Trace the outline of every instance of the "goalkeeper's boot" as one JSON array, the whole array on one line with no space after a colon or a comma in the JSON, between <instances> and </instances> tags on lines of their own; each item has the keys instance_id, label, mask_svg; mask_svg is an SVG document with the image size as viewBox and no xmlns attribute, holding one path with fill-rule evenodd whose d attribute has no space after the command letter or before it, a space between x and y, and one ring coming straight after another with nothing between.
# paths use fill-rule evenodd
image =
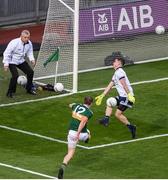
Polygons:
<instances>
[{"instance_id":1,"label":"goalkeeper's boot","mask_svg":"<svg viewBox=\"0 0 168 180\"><path fill-rule=\"evenodd\" d=\"M136 136L136 126L134 125L130 125L132 124L126 126L129 128L129 129L132 135L133 140Z\"/></svg>"},{"instance_id":2,"label":"goalkeeper's boot","mask_svg":"<svg viewBox=\"0 0 168 180\"><path fill-rule=\"evenodd\" d=\"M99 121L99 124L101 124L105 126L106 128L109 124L109 118L110 117L106 116L105 117L97 121Z\"/></svg>"},{"instance_id":3,"label":"goalkeeper's boot","mask_svg":"<svg viewBox=\"0 0 168 180\"><path fill-rule=\"evenodd\" d=\"M58 179L63 179L64 171L64 170L61 166L58 173Z\"/></svg>"}]
</instances>

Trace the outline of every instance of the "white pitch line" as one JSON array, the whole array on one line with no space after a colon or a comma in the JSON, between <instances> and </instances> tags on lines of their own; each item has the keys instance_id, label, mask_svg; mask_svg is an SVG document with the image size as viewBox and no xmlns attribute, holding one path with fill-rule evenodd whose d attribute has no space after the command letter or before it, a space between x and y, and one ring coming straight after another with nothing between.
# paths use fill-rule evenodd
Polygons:
<instances>
[{"instance_id":1,"label":"white pitch line","mask_svg":"<svg viewBox=\"0 0 168 180\"><path fill-rule=\"evenodd\" d=\"M35 133L34 133L27 131L14 128L8 127L9 126L0 125L0 128L12 131L19 132L20 133L29 135L41 138L41 139L45 139L51 141L57 142L65 144L67 144L67 141L65 141L61 140L46 136ZM78 144L77 146L84 149L88 149L89 148Z\"/></svg>"},{"instance_id":2,"label":"white pitch line","mask_svg":"<svg viewBox=\"0 0 168 180\"><path fill-rule=\"evenodd\" d=\"M91 150L89 149L94 149L106 147L117 145L129 143L140 141L151 139L159 138L160 137L164 137L168 136L168 134L162 134L160 135L155 135L142 138L130 140L118 142L106 144L99 145L93 146L87 147L89 146L83 146L78 144L77 146L84 149ZM29 135L38 137L44 139L51 141L57 142L59 143L68 144L66 143L68 142L57 139L55 139L50 137L44 136L39 134L26 131L14 128L13 128L6 126L0 125L0 128L9 130L22 133L24 134L28 134Z\"/></svg>"},{"instance_id":3,"label":"white pitch line","mask_svg":"<svg viewBox=\"0 0 168 180\"><path fill-rule=\"evenodd\" d=\"M57 179L58 179L58 178L44 174L36 172L29 170L14 166L8 164L0 163L0 166L6 167L20 171L25 172L36 175L41 176L46 178Z\"/></svg>"},{"instance_id":4,"label":"white pitch line","mask_svg":"<svg viewBox=\"0 0 168 180\"><path fill-rule=\"evenodd\" d=\"M168 80L168 77L164 77L166 78L161 78L152 80L148 80L137 82L131 83L131 85L135 85L144 84L150 83L163 81Z\"/></svg>"},{"instance_id":5,"label":"white pitch line","mask_svg":"<svg viewBox=\"0 0 168 180\"><path fill-rule=\"evenodd\" d=\"M93 146L88 148L89 150L92 149L96 149L106 147L117 145L130 143L140 141L152 139L159 138L160 137L164 137L168 136L168 134L163 134L159 135L155 135L147 137L136 139L124 141L112 143L100 145Z\"/></svg>"},{"instance_id":6,"label":"white pitch line","mask_svg":"<svg viewBox=\"0 0 168 180\"><path fill-rule=\"evenodd\" d=\"M38 102L47 100L52 99L63 97L72 95L75 93L71 93L67 94L64 94L53 96L43 98L37 99L28 100L24 101L17 102L5 104L0 104L0 108L2 107L6 107L16 105L29 103L34 102ZM137 82L131 83L131 85L136 85L150 83L162 81L168 80L168 77L164 77L166 78L162 78L151 80L149 80ZM93 92L103 90L106 88L98 88L96 89L92 89L80 91L77 92L79 93Z\"/></svg>"},{"instance_id":7,"label":"white pitch line","mask_svg":"<svg viewBox=\"0 0 168 180\"><path fill-rule=\"evenodd\" d=\"M90 72L102 70L111 69L114 67L112 66L105 66L103 67L93 68L85 70L79 70L78 73L80 74ZM134 62L134 64L143 64L153 62L168 60L168 57L164 57L166 58L161 58L149 60ZM44 76L36 78L33 79L35 80L40 80L44 79L53 78L56 76L54 75L47 75L49 76ZM58 76L62 76L71 75L74 73L72 72L67 72L65 73L59 73ZM128 65L129 67L129 64Z\"/></svg>"},{"instance_id":8,"label":"white pitch line","mask_svg":"<svg viewBox=\"0 0 168 180\"><path fill-rule=\"evenodd\" d=\"M32 102L36 102L48 100L58 98L66 96L69 96L73 94L74 93L67 93L69 94L64 94L52 96L42 98L29 100L17 102L5 104L0 104L0 107L4 107L16 105L30 103Z\"/></svg>"},{"instance_id":9,"label":"white pitch line","mask_svg":"<svg viewBox=\"0 0 168 180\"><path fill-rule=\"evenodd\" d=\"M131 83L131 85L147 84L148 83L158 82L168 80L168 77L164 77L166 78L162 78L151 80L149 80L137 82ZM98 88L94 89L88 90L79 91L78 93L94 92L97 91L103 90L106 88ZM112 87L115 88L115 87L116 86Z\"/></svg>"}]
</instances>

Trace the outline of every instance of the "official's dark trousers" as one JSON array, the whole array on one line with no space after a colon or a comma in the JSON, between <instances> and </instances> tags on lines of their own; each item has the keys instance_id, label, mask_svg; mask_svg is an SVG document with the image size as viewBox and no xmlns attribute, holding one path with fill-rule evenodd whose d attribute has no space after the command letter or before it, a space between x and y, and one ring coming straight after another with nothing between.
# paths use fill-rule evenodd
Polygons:
<instances>
[{"instance_id":1,"label":"official's dark trousers","mask_svg":"<svg viewBox=\"0 0 168 180\"><path fill-rule=\"evenodd\" d=\"M34 72L27 62L26 61L21 64L17 65L13 64L9 64L9 68L12 76L10 80L8 92L6 93L14 93L16 92L17 80L18 76L19 76L17 68L18 68L24 72L27 76L27 83L26 88L27 92L31 91L32 85L32 83Z\"/></svg>"}]
</instances>

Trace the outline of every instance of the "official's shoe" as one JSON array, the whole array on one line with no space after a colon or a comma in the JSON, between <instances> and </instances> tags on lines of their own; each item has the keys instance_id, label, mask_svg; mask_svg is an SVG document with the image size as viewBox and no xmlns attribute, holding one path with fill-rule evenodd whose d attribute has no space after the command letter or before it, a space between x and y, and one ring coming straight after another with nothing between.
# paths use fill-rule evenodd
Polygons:
<instances>
[{"instance_id":1,"label":"official's shoe","mask_svg":"<svg viewBox=\"0 0 168 180\"><path fill-rule=\"evenodd\" d=\"M65 170L61 167L59 170L58 175L58 179L63 179L64 171Z\"/></svg>"},{"instance_id":2,"label":"official's shoe","mask_svg":"<svg viewBox=\"0 0 168 180\"><path fill-rule=\"evenodd\" d=\"M6 96L10 98L13 98L13 93L11 92L7 92Z\"/></svg>"},{"instance_id":3,"label":"official's shoe","mask_svg":"<svg viewBox=\"0 0 168 180\"><path fill-rule=\"evenodd\" d=\"M105 118L98 120L99 124L104 125L106 128L109 124L109 119L103 119Z\"/></svg>"},{"instance_id":4,"label":"official's shoe","mask_svg":"<svg viewBox=\"0 0 168 180\"><path fill-rule=\"evenodd\" d=\"M33 95L37 95L36 91L32 90L26 92L30 94Z\"/></svg>"},{"instance_id":5,"label":"official's shoe","mask_svg":"<svg viewBox=\"0 0 168 180\"><path fill-rule=\"evenodd\" d=\"M128 127L132 135L132 138L135 139L136 137L136 126L134 125L129 125Z\"/></svg>"}]
</instances>

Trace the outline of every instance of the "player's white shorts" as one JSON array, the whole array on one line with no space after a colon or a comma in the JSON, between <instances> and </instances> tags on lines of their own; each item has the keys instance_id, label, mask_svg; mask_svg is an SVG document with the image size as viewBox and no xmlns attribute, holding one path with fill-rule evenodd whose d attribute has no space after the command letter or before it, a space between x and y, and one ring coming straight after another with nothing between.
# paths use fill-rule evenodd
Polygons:
<instances>
[{"instance_id":1,"label":"player's white shorts","mask_svg":"<svg viewBox=\"0 0 168 180\"><path fill-rule=\"evenodd\" d=\"M69 130L68 137L67 136L68 142L68 147L73 148L75 148L78 142L76 139L75 141L75 139L77 135L77 131L71 130ZM79 138L80 141L86 141L89 137L89 133L85 132L87 133L80 133Z\"/></svg>"}]
</instances>

